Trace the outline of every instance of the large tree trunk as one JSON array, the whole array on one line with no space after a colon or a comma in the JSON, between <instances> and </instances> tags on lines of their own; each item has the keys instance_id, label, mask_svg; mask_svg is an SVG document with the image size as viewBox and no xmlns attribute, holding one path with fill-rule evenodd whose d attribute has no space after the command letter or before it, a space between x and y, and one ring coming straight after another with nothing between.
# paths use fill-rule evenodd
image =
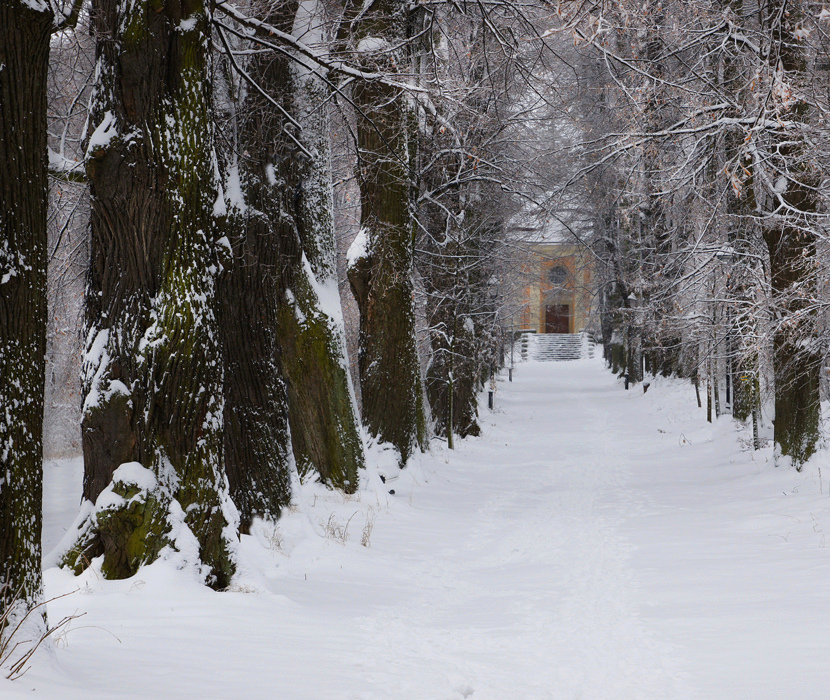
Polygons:
<instances>
[{"instance_id":1,"label":"large tree trunk","mask_svg":"<svg viewBox=\"0 0 830 700\"><path fill-rule=\"evenodd\" d=\"M103 573L112 578L131 576L142 563L154 560L167 545L173 545L187 563L209 566L208 582L218 589L227 585L234 569L231 553L235 541L236 511L229 499L223 459L222 364L215 310L215 277L219 270L213 210L218 191L213 141L209 51L210 23L205 3L194 0L158 4L150 0L126 4L112 0L97 0L93 7L98 61L87 164L92 197L91 263L87 299L88 325L83 433L85 467L84 498L99 502L82 528L79 544L66 560L78 570L93 556L104 554Z\"/></svg>"},{"instance_id":2,"label":"large tree trunk","mask_svg":"<svg viewBox=\"0 0 830 700\"><path fill-rule=\"evenodd\" d=\"M775 168L769 174L776 192L767 194L767 212L763 227L763 234L769 253L771 287L778 321L773 336L773 363L775 386L775 410L774 437L777 455L790 458L798 470L813 453L819 436L820 408L819 382L821 354L814 340L815 312L809 309L816 292L817 267L816 258L816 236L811 218L818 208L816 191L822 176L812 161L799 126L806 123L808 106L791 86L799 83L806 70L806 52L797 35L803 13L802 3L779 0L765 4L763 19L771 43L769 74L775 84L771 91L780 128L770 131L767 147L770 158L765 166ZM778 196L787 207L783 212Z\"/></svg>"},{"instance_id":3,"label":"large tree trunk","mask_svg":"<svg viewBox=\"0 0 830 700\"><path fill-rule=\"evenodd\" d=\"M372 437L397 448L401 466L405 464L415 449L425 444L426 424L423 400L423 387L415 338L414 288L412 278L414 227L412 166L416 147L414 115L405 95L397 88L376 81L359 83L354 90L354 101L357 107L358 175L361 197L361 231L350 252L349 280L360 311L359 366L364 424ZM356 46L366 68L384 70L408 65L406 50L400 46L406 41L408 5L400 0L378 0L363 14L356 37L359 41Z\"/></svg>"},{"instance_id":4,"label":"large tree trunk","mask_svg":"<svg viewBox=\"0 0 830 700\"><path fill-rule=\"evenodd\" d=\"M725 204L727 239L735 255L728 261L731 266L727 286L731 306L727 308L727 361L730 365L730 380L732 391L732 416L741 421L747 421L753 414L760 399L755 392L759 370L757 352L750 344L758 334L757 327L758 321L753 302L753 252L757 247L760 237L754 217L756 210L755 186L751 175L752 159L744 152L745 136L743 129L735 127L724 135L714 181L721 182L721 171L725 168L734 175ZM735 107L728 111L728 117L738 118L742 115L741 102L746 100L746 70L740 46L734 46L724 54L719 86L721 91L730 97ZM720 0L721 9L739 18L744 16L744 0Z\"/></svg>"},{"instance_id":5,"label":"large tree trunk","mask_svg":"<svg viewBox=\"0 0 830 700\"><path fill-rule=\"evenodd\" d=\"M33 4L6 0L0 4L0 408L0 591L0 617L8 613L12 625L40 599L42 587L41 565L43 400L46 344L46 278L47 146L46 91L52 12L32 10ZM0 624L0 639L5 630ZM18 608L9 612L8 605Z\"/></svg>"},{"instance_id":6,"label":"large tree trunk","mask_svg":"<svg viewBox=\"0 0 830 700\"><path fill-rule=\"evenodd\" d=\"M448 447L454 448L454 433L462 437L479 434L476 393L479 388L480 367L476 363L476 342L470 295L471 279L462 266L467 266L475 253L459 241L465 232L455 230L451 240L451 226L442 220L442 229L447 232L446 238L423 241L423 247L428 251L419 269L427 292L427 315L432 355L426 378L426 388L435 434L447 438Z\"/></svg>"},{"instance_id":7,"label":"large tree trunk","mask_svg":"<svg viewBox=\"0 0 830 700\"><path fill-rule=\"evenodd\" d=\"M275 520L290 501L291 474L294 468L291 450L287 389L279 361L279 328L280 286L284 263L283 239L291 225L282 207L285 185L277 179L283 121L277 109L255 87L244 84L237 89L245 98L233 107L236 113L239 143L229 156L228 181L228 230L232 256L220 281L220 324L226 363L225 386L225 457L232 497L240 511L242 532L247 531L255 515ZM253 57L244 70L264 91L284 91L288 76L285 59L268 53ZM285 16L272 15L261 18L286 30ZM281 7L285 13L293 13L296 3Z\"/></svg>"},{"instance_id":8,"label":"large tree trunk","mask_svg":"<svg viewBox=\"0 0 830 700\"><path fill-rule=\"evenodd\" d=\"M470 316L437 309L435 313L430 315L430 325L442 329L431 336L432 361L427 372L427 394L434 423L435 434L446 437L450 448L454 447L453 434L463 437L480 434L477 406L477 392L481 387L480 383L481 367L475 362L476 356L474 326Z\"/></svg>"},{"instance_id":9,"label":"large tree trunk","mask_svg":"<svg viewBox=\"0 0 830 700\"><path fill-rule=\"evenodd\" d=\"M326 106L327 90L309 66L298 65L281 55L266 54L252 59L246 70L258 87L249 86L242 111L240 170L244 203L239 213L246 229L232 241L236 257L231 278L249 277L257 291L253 295L238 283L235 290L226 285L224 330L229 362L251 367L254 359L260 369L228 377L228 427L233 429L235 443L251 442L252 430L232 421L247 414L269 428L261 446L249 446L243 460L228 453L230 483L246 525L255 512L274 517L289 498L288 479L292 453L301 476L315 470L323 482L353 492L357 486L359 468L363 466L363 450L348 373L335 268L328 124ZM295 31L308 42L322 20L316 1L282 4L263 20L287 32ZM237 308L250 308L252 319L240 323ZM253 379L259 388L247 388ZM274 473L285 475L275 483ZM260 388L270 387L267 397Z\"/></svg>"},{"instance_id":10,"label":"large tree trunk","mask_svg":"<svg viewBox=\"0 0 830 700\"><path fill-rule=\"evenodd\" d=\"M657 320L645 317L650 311L659 317L668 304L655 302L654 298L664 294L663 287L671 244L662 200L659 193L661 172L661 142L655 138L649 140L643 145L639 163L641 170L636 200L637 254L634 273L630 280L633 296L627 297L626 307L630 310L626 317L627 333L627 374L632 383L643 381L643 356L661 345L662 339L658 333L646 334L646 322ZM664 89L660 81L664 72L663 41L665 13L661 2L652 1L643 5L644 12L641 44L638 51L656 78L645 90L645 99L639 119L641 131L654 134L666 125Z\"/></svg>"},{"instance_id":11,"label":"large tree trunk","mask_svg":"<svg viewBox=\"0 0 830 700\"><path fill-rule=\"evenodd\" d=\"M800 469L813 453L819 437L820 413L820 377L821 355L813 338L813 314L804 312L807 298L816 290L815 235L803 229L786 225L763 230L769 251L772 288L779 312L792 323L786 325L779 322L774 332L773 343L773 363L775 387L775 406L774 437L777 455L791 458L793 465ZM798 197L792 185L786 195L788 203L804 211L803 207L810 206L805 200L813 197L805 188L801 188L804 199Z\"/></svg>"},{"instance_id":12,"label":"large tree trunk","mask_svg":"<svg viewBox=\"0 0 830 700\"><path fill-rule=\"evenodd\" d=\"M272 211L270 198L259 189L265 181L267 162L262 161L259 168L246 169L246 206L243 211L231 205L227 228L233 253L222 276L219 291L221 301L219 317L225 360L225 458L232 499L239 509L241 530L246 533L254 516L276 520L282 507L290 502L290 484L293 465L288 417L286 388L278 361L277 315L280 256L278 233L274 230L279 220L279 212ZM247 147L256 155L257 150L250 142ZM254 180L260 187L250 184Z\"/></svg>"},{"instance_id":13,"label":"large tree trunk","mask_svg":"<svg viewBox=\"0 0 830 700\"><path fill-rule=\"evenodd\" d=\"M363 444L358 425L355 399L346 357L345 335L336 272L328 108L329 91L314 64L292 62L289 67L290 99L286 101L286 109L303 128L301 139L309 155L305 158L295 157L285 174L292 197L292 211L296 233L287 243L287 258L283 283L284 300L279 317L281 361L288 383L289 411L294 454L301 475L311 469L317 472L324 483L352 492L357 488L359 468L364 466ZM318 0L300 1L294 20L293 31L295 36L313 44L324 42L325 9ZM291 242L297 240L301 245L292 249Z\"/></svg>"}]
</instances>

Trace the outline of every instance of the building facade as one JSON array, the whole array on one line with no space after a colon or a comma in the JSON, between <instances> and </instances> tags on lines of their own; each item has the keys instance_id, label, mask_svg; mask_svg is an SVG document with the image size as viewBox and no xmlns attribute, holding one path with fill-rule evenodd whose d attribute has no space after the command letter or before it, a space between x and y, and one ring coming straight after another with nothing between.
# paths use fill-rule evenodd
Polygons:
<instances>
[{"instance_id":1,"label":"building facade","mask_svg":"<svg viewBox=\"0 0 830 700\"><path fill-rule=\"evenodd\" d=\"M541 333L579 333L587 328L591 315L591 276L590 253L584 247L567 243L531 243L523 271L524 286L515 324L517 330Z\"/></svg>"}]
</instances>

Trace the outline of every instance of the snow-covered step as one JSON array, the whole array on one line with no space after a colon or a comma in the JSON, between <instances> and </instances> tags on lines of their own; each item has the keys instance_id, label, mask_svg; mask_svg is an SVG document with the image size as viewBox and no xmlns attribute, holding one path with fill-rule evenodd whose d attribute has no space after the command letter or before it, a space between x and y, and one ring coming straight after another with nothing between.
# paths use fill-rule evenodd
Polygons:
<instances>
[{"instance_id":1,"label":"snow-covered step","mask_svg":"<svg viewBox=\"0 0 830 700\"><path fill-rule=\"evenodd\" d=\"M522 338L527 347L527 351L523 351L523 356L539 361L565 361L576 360L588 357L593 357L594 344L587 334L583 333L575 334L527 334Z\"/></svg>"}]
</instances>

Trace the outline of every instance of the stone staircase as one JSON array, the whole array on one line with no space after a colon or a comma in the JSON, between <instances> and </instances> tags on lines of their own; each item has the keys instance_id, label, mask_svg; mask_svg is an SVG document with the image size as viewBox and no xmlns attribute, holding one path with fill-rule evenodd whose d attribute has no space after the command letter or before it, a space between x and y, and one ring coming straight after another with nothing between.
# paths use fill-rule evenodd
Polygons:
<instances>
[{"instance_id":1,"label":"stone staircase","mask_svg":"<svg viewBox=\"0 0 830 700\"><path fill-rule=\"evenodd\" d=\"M522 358L540 361L563 361L576 360L594 356L594 343L589 334L583 332L574 334L546 334L526 333L522 334L519 344L521 351Z\"/></svg>"}]
</instances>

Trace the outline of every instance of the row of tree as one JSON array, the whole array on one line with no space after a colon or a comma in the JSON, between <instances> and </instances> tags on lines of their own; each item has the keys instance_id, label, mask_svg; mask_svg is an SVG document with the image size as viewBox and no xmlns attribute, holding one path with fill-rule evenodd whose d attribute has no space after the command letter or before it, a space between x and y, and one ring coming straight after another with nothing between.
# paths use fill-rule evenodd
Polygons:
<instances>
[{"instance_id":1,"label":"row of tree","mask_svg":"<svg viewBox=\"0 0 830 700\"><path fill-rule=\"evenodd\" d=\"M100 556L106 577L130 577L140 566L170 552L202 570L207 584L224 589L235 572L238 537L256 517L275 519L290 501L295 480L309 476L348 493L356 490L365 458L361 420L369 438L395 450L402 467L432 432L447 439L478 432L476 393L498 360L507 221L515 208L516 183L529 162L516 135L531 66L544 45L523 43L521 31L535 36L534 24L520 5L409 4L398 0L337 4L316 0L210 3L203 0L92 0L91 4L12 0L0 6L0 232L0 456L5 474L0 480L0 635L16 626L41 600L40 553L44 371L46 344L48 179L88 191L88 270L84 301L81 431L84 457L83 502L77 538L62 561L79 572ZM332 120L352 137L347 157L360 197L360 227L348 255L348 279L359 309L359 387L351 386L340 301L332 172ZM51 51L55 74L70 70L65 57L93 53L90 85L47 78ZM47 85L59 86L50 99L63 123L47 120ZM428 353L419 353L418 324L428 333ZM84 126L76 139L66 138L82 110ZM92 40L69 31L80 21Z\"/></svg>"},{"instance_id":2,"label":"row of tree","mask_svg":"<svg viewBox=\"0 0 830 700\"><path fill-rule=\"evenodd\" d=\"M83 522L63 562L79 571L101 555L106 576L130 576L142 564L170 552L203 569L208 584L224 588L234 573L237 541L255 517L278 518L298 478L316 478L333 488L355 491L365 462L363 435L395 451L401 466L434 435L447 441L478 432L476 393L498 364L515 286L516 237L510 220L553 219L591 253L597 325L610 366L639 382L646 370L687 376L705 393L710 418L727 409L758 428L763 411L773 409L777 456L799 468L817 448L828 318L826 313L828 100L826 13L802 2L730 0L567 3L553 12L543 3L337 3L314 0L209 3L199 0L10 1L1 8L0 74L0 231L0 408L0 562L6 621L21 617L39 601L42 420L48 267L72 217L60 213L47 250L48 186L84 191L72 206L88 255L84 308L81 434L84 454ZM359 204L355 231L337 230L332 163L340 163ZM356 386L349 371L339 284L346 277L359 311ZM354 238L345 257L337 244Z\"/></svg>"},{"instance_id":3,"label":"row of tree","mask_svg":"<svg viewBox=\"0 0 830 700\"><path fill-rule=\"evenodd\" d=\"M800 468L815 450L819 437L821 376L828 347L826 303L828 221L827 154L828 13L817 5L789 0L703 0L690 3L659 0L638 3L622 1L566 4L549 23L550 33L572 36L578 48L577 71L582 78L571 88L580 108L572 122L581 135L571 171L549 206L558 208L566 193L578 192L592 214L592 245L599 275L596 292L605 352L610 365L637 382L647 370L690 376L697 386L706 386L709 418L729 405L735 418L754 421L756 447L762 404L773 413L776 458Z\"/></svg>"}]
</instances>

